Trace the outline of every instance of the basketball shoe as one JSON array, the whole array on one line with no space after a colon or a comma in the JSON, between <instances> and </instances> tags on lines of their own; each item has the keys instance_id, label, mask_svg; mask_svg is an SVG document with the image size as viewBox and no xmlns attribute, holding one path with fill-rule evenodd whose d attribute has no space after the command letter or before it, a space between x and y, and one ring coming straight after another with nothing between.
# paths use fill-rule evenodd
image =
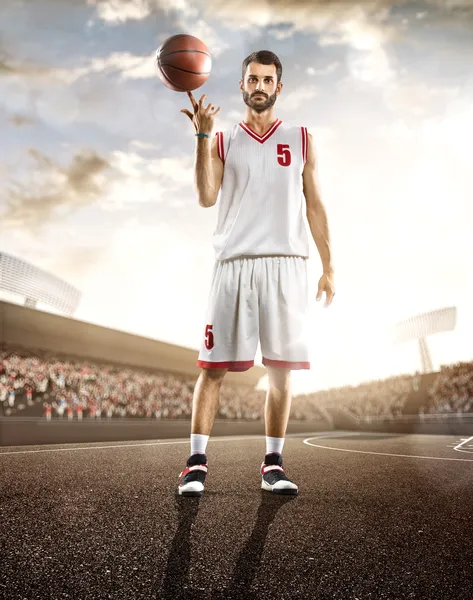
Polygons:
<instances>
[{"instance_id":1,"label":"basketball shoe","mask_svg":"<svg viewBox=\"0 0 473 600\"><path fill-rule=\"evenodd\" d=\"M285 474L282 464L282 455L278 453L270 453L265 455L265 459L261 466L262 484L262 489L276 494L289 495L296 495L298 492L298 486L291 481L289 479Z\"/></svg>"},{"instance_id":2,"label":"basketball shoe","mask_svg":"<svg viewBox=\"0 0 473 600\"><path fill-rule=\"evenodd\" d=\"M204 483L208 468L207 465L207 459L205 454L193 454L188 458L185 470L178 476L183 478L179 484L178 489L178 494L184 496L201 496L204 490Z\"/></svg>"}]
</instances>

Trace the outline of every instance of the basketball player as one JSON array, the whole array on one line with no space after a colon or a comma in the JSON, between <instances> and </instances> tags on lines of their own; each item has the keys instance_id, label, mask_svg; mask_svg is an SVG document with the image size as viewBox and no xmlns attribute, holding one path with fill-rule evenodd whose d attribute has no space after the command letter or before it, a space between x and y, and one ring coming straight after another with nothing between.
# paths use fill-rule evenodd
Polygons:
<instances>
[{"instance_id":1,"label":"basketball player","mask_svg":"<svg viewBox=\"0 0 473 600\"><path fill-rule=\"evenodd\" d=\"M318 285L317 301L325 294L325 306L331 304L334 295L333 274L327 216L317 188L316 161L312 138L305 127L287 125L275 116L274 105L283 88L281 80L282 66L277 56L270 51L258 51L249 56L243 61L240 88L246 108L245 120L228 130L211 136L215 118L220 110L211 104L204 108L204 94L198 103L188 91L194 111L182 110L191 120L196 130L195 185L200 206L214 206L220 193L218 219L213 241L216 257L202 345L197 365L202 369L194 390L191 430L191 454L178 486L179 496L199 496L203 493L207 467L206 447L219 405L220 387L227 371L244 371L252 367L259 338L269 380L265 409L266 455L261 467L262 489L280 494L298 494L298 486L284 474L282 454L291 402L290 370L310 368L305 324L308 306L307 259L309 255L308 237L303 219L304 201L308 223L322 262L323 272Z\"/></svg>"}]
</instances>

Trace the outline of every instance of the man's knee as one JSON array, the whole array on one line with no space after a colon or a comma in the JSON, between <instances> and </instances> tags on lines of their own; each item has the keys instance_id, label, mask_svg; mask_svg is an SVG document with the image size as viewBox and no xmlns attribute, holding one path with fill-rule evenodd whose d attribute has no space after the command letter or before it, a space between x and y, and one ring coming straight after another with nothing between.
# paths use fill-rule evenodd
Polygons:
<instances>
[{"instance_id":1,"label":"man's knee","mask_svg":"<svg viewBox=\"0 0 473 600\"><path fill-rule=\"evenodd\" d=\"M272 367L267 366L268 376L268 382L269 386L275 388L279 390L285 390L289 388L291 380L291 370L286 368L282 368Z\"/></svg>"},{"instance_id":2,"label":"man's knee","mask_svg":"<svg viewBox=\"0 0 473 600\"><path fill-rule=\"evenodd\" d=\"M212 368L208 369L202 368L202 378L206 381L211 381L219 383L223 381L225 375L229 369L224 369Z\"/></svg>"}]
</instances>

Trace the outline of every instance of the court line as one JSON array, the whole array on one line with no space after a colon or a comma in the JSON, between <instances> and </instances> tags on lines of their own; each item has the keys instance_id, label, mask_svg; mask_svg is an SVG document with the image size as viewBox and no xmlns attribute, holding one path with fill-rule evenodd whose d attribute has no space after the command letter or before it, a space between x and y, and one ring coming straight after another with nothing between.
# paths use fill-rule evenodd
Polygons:
<instances>
[{"instance_id":1,"label":"court line","mask_svg":"<svg viewBox=\"0 0 473 600\"><path fill-rule=\"evenodd\" d=\"M454 449L456 451L465 453L472 454L472 452L467 450L462 450L461 447L465 444L473 440L473 436L469 437L471 438L464 439L461 442L461 443L455 446Z\"/></svg>"},{"instance_id":2,"label":"court line","mask_svg":"<svg viewBox=\"0 0 473 600\"><path fill-rule=\"evenodd\" d=\"M54 448L34 450L25 450L0 452L0 457L5 455L24 454L42 453L51 452L61 452L80 451L102 449L140 447L165 445L180 444L190 444L190 436L188 439L176 441L160 441L148 443L128 444L119 444L103 446L88 446L72 448ZM236 441L252 439L260 439L266 437L263 435L253 435L253 436L221 438L217 437L213 438L209 438L209 442L224 441ZM286 438L306 436L307 433L286 434Z\"/></svg>"},{"instance_id":3,"label":"court line","mask_svg":"<svg viewBox=\"0 0 473 600\"><path fill-rule=\"evenodd\" d=\"M332 436L316 436L308 438L302 441L305 444L313 447L343 452L367 454L373 455L384 456L425 459L430 460L443 460L450 461L469 462L473 462L473 459L467 459L443 457L439 457L423 456L399 454L379 452L348 449L331 447L314 444L308 441L311 440L329 437L340 437L333 433Z\"/></svg>"}]
</instances>

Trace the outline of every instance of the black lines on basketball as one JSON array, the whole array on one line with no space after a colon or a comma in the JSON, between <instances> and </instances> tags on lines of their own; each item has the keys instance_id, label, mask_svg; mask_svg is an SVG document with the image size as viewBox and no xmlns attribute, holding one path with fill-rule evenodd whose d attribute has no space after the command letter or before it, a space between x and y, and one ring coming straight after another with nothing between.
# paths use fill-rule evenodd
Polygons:
<instances>
[{"instance_id":1,"label":"black lines on basketball","mask_svg":"<svg viewBox=\"0 0 473 600\"><path fill-rule=\"evenodd\" d=\"M187 37L187 34L179 34L169 38L164 42L163 43L159 49L159 53L161 53L163 49L176 40L183 37Z\"/></svg>"},{"instance_id":2,"label":"black lines on basketball","mask_svg":"<svg viewBox=\"0 0 473 600\"><path fill-rule=\"evenodd\" d=\"M160 67L165 67L170 68L174 70L192 74L195 75L207 75L211 72L210 71L204 72L197 72L193 71L167 64L164 64L160 62Z\"/></svg>"},{"instance_id":3,"label":"black lines on basketball","mask_svg":"<svg viewBox=\"0 0 473 600\"><path fill-rule=\"evenodd\" d=\"M182 50L176 50L163 54L160 52L158 56L160 60L161 59L168 56L175 54L182 53L196 53L203 54L211 58L211 57L210 53L201 50L191 49L184 49Z\"/></svg>"},{"instance_id":4,"label":"black lines on basketball","mask_svg":"<svg viewBox=\"0 0 473 600\"><path fill-rule=\"evenodd\" d=\"M186 88L179 86L172 81L166 73L166 72L161 69L161 72L164 78L173 86L182 90L183 91L187 91Z\"/></svg>"}]
</instances>

